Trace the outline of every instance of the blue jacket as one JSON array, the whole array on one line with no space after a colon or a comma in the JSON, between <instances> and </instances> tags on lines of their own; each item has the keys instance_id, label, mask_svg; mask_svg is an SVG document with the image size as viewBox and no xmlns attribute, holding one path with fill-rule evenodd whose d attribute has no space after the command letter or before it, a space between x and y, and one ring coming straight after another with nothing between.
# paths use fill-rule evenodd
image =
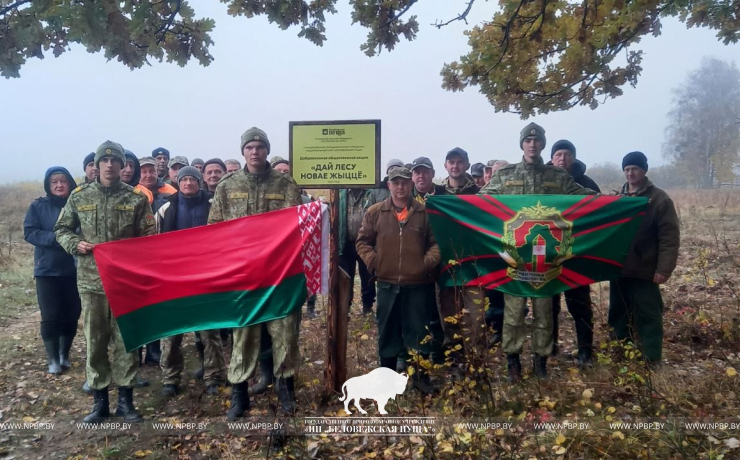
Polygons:
<instances>
[{"instance_id":1,"label":"blue jacket","mask_svg":"<svg viewBox=\"0 0 740 460\"><path fill-rule=\"evenodd\" d=\"M163 233L206 225L211 205L210 199L211 195L207 192L200 190L198 195L192 198L183 198L179 192L168 197L166 202L158 210L155 215L157 226L157 233Z\"/></svg>"},{"instance_id":2,"label":"blue jacket","mask_svg":"<svg viewBox=\"0 0 740 460\"><path fill-rule=\"evenodd\" d=\"M29 243L35 246L34 251L34 276L76 276L76 268L74 258L70 255L57 243L53 228L63 207L66 202L66 198L62 198L52 195L50 187L50 179L53 174L58 173L65 174L70 185L70 192L77 187L76 183L69 172L64 167L52 167L47 170L44 180L44 186L47 196L36 199L29 207L24 222L24 239Z\"/></svg>"}]
</instances>

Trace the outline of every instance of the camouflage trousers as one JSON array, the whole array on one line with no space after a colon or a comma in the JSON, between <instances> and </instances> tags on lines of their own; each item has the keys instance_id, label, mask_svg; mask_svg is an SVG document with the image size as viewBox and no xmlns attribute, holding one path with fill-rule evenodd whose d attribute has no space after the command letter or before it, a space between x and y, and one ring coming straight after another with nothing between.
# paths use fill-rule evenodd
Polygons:
<instances>
[{"instance_id":1,"label":"camouflage trousers","mask_svg":"<svg viewBox=\"0 0 740 460\"><path fill-rule=\"evenodd\" d=\"M204 377L205 385L217 384L225 382L225 372L226 368L221 339L219 329L199 332L204 348L203 355ZM171 384L179 385L184 368L184 358L182 352L183 333L162 339L162 351L160 364L163 374L163 385Z\"/></svg>"},{"instance_id":2,"label":"camouflage trousers","mask_svg":"<svg viewBox=\"0 0 740 460\"><path fill-rule=\"evenodd\" d=\"M439 312L445 336L445 345L449 346L467 339L467 346L475 346L482 354L487 348L485 314L485 293L482 289L475 287L439 287ZM461 313L460 319L455 322L446 321L445 318L456 316Z\"/></svg>"},{"instance_id":3,"label":"camouflage trousers","mask_svg":"<svg viewBox=\"0 0 740 460\"><path fill-rule=\"evenodd\" d=\"M139 365L138 352L127 353L115 318L112 314L107 300L104 294L85 292L79 292L82 306L84 334L86 339L87 356L86 361L86 376L88 384L92 389L99 390L107 388L112 381L119 387L130 387L134 386ZM112 357L109 358L108 346L112 345Z\"/></svg>"},{"instance_id":4,"label":"camouflage trousers","mask_svg":"<svg viewBox=\"0 0 740 460\"><path fill-rule=\"evenodd\" d=\"M298 323L300 319L300 309L284 318L264 323L267 333L271 336L274 376L281 378L286 378L294 376L299 363L298 330ZM228 380L233 384L240 383L250 378L254 375L260 352L261 336L263 332L263 323L242 328L234 328L233 333L233 345L231 359L228 374Z\"/></svg>"},{"instance_id":5,"label":"camouflage trousers","mask_svg":"<svg viewBox=\"0 0 740 460\"><path fill-rule=\"evenodd\" d=\"M507 354L522 354L525 337L525 310L527 298L504 294L505 307L502 340L502 349ZM532 298L532 302L534 318L531 350L538 356L548 356L552 353L553 341L553 322L552 297L545 298Z\"/></svg>"}]
</instances>

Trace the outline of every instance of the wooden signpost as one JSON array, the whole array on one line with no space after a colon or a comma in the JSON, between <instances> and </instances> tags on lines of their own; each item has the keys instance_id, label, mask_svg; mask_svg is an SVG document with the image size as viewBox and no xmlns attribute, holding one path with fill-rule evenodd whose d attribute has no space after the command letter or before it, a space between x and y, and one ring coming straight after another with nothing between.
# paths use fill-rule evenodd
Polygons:
<instances>
[{"instance_id":1,"label":"wooden signpost","mask_svg":"<svg viewBox=\"0 0 740 460\"><path fill-rule=\"evenodd\" d=\"M339 252L340 189L355 188L378 188L381 181L380 166L381 120L352 120L348 121L316 121L290 122L290 162L292 175L299 187L307 189L330 189L330 222L331 230L329 287L327 321L327 347L324 365L324 393L339 392L347 378L346 367L349 301L353 287L349 277L338 265Z\"/></svg>"}]
</instances>

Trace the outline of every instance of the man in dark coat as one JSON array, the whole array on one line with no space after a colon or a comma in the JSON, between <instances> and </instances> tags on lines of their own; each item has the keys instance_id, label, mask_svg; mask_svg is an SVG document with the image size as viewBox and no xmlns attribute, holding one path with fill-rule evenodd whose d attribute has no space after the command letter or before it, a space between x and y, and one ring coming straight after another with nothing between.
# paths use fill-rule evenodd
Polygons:
<instances>
[{"instance_id":1,"label":"man in dark coat","mask_svg":"<svg viewBox=\"0 0 740 460\"><path fill-rule=\"evenodd\" d=\"M591 365L593 350L593 313L590 286L582 286L577 288L565 291L564 295L569 313L574 318L578 350L577 357L579 367L585 368ZM573 143L567 140L559 140L553 144L551 151L551 164L566 170L570 174L574 181L583 187L600 193L601 191L597 184L585 174L586 165L576 158L576 148ZM553 297L553 344L552 355L556 356L559 351L559 314L561 310L561 298L559 294Z\"/></svg>"}]
</instances>

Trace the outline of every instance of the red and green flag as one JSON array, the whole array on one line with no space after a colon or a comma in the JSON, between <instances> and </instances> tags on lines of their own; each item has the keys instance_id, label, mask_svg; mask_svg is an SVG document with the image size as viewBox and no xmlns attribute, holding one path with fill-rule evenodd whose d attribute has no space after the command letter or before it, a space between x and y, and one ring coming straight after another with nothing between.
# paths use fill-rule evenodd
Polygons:
<instances>
[{"instance_id":1,"label":"red and green flag","mask_svg":"<svg viewBox=\"0 0 740 460\"><path fill-rule=\"evenodd\" d=\"M102 244L95 247L94 254L111 310L117 321L127 350L131 350L157 339L181 333L212 329L249 326L285 317L301 307L309 293L325 293L327 288L328 230L326 205L315 202L304 205L187 230Z\"/></svg>"},{"instance_id":2,"label":"red and green flag","mask_svg":"<svg viewBox=\"0 0 740 460\"><path fill-rule=\"evenodd\" d=\"M615 278L621 273L622 265L645 211L648 199L611 196L553 195L459 195L430 197L426 204L434 234L440 247L442 264L439 282L444 286L479 286L519 296L536 297L548 297L575 287Z\"/></svg>"}]
</instances>

